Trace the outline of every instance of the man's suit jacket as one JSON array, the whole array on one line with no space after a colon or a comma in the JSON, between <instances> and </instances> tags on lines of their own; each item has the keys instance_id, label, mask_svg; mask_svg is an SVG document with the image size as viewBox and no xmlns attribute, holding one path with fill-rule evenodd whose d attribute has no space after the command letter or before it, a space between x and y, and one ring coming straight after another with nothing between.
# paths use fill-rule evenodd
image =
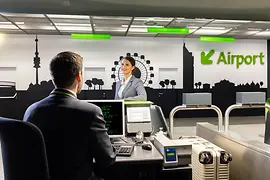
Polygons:
<instances>
[{"instance_id":1,"label":"man's suit jacket","mask_svg":"<svg viewBox=\"0 0 270 180\"><path fill-rule=\"evenodd\" d=\"M146 91L144 87L144 85L141 79L139 79L132 75L128 83L124 89L122 93L122 99L129 100L147 101L147 95ZM121 99L118 95L118 91L119 91L121 85L121 81L118 81L116 84L115 99Z\"/></svg>"},{"instance_id":2,"label":"man's suit jacket","mask_svg":"<svg viewBox=\"0 0 270 180\"><path fill-rule=\"evenodd\" d=\"M93 165L93 158L95 158L96 166L95 165L97 175L106 175L106 171L115 161L115 151L110 142L102 112L100 108L92 104L80 101L73 95L68 90L53 90L59 94L50 94L48 97L30 106L27 110L24 116L24 120L33 123L40 129L43 134L45 142L51 180L57 180L61 179L70 180L87 180L92 174L94 168Z\"/></svg>"}]
</instances>

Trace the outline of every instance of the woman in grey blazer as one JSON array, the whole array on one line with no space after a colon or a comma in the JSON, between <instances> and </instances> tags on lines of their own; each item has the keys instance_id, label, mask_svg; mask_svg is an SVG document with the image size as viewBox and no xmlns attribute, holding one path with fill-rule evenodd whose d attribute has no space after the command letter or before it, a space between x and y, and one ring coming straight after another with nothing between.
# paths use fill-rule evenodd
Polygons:
<instances>
[{"instance_id":1,"label":"woman in grey blazer","mask_svg":"<svg viewBox=\"0 0 270 180\"><path fill-rule=\"evenodd\" d=\"M134 71L135 67L135 62L134 58L128 56L123 59L122 64L121 70L123 71L124 77L124 78L116 83L115 99L133 100L142 101L146 101L147 99L147 95L145 90L144 85L141 79L135 77L132 73Z\"/></svg>"}]
</instances>

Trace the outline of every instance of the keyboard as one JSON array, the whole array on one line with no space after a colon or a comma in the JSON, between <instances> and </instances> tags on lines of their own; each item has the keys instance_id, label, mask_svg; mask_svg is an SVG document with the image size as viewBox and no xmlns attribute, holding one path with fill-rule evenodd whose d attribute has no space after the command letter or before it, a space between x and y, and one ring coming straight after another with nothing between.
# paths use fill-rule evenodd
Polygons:
<instances>
[{"instance_id":1,"label":"keyboard","mask_svg":"<svg viewBox=\"0 0 270 180\"><path fill-rule=\"evenodd\" d=\"M134 149L134 145L126 144L113 144L113 146L116 150L116 155L119 156L131 156Z\"/></svg>"}]
</instances>

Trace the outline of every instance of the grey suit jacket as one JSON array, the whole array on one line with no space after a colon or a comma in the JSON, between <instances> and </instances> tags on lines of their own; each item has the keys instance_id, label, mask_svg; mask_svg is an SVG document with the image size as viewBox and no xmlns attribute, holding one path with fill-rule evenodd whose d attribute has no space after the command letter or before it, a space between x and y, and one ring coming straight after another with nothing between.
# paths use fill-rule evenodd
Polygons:
<instances>
[{"instance_id":1,"label":"grey suit jacket","mask_svg":"<svg viewBox=\"0 0 270 180\"><path fill-rule=\"evenodd\" d=\"M122 99L126 100L131 100L146 101L147 99L147 94L142 81L143 80L139 79L132 75L132 76L129 81L122 93ZM118 81L116 84L115 99L121 99L118 95L118 91L119 91L121 85L121 81Z\"/></svg>"}]
</instances>

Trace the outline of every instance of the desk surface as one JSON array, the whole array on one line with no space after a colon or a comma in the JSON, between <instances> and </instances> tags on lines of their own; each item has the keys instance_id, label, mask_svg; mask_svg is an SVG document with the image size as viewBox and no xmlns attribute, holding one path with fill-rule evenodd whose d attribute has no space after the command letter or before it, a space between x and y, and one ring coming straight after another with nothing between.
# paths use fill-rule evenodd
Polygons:
<instances>
[{"instance_id":1,"label":"desk surface","mask_svg":"<svg viewBox=\"0 0 270 180\"><path fill-rule=\"evenodd\" d=\"M148 140L150 139L145 139L147 140L143 143L151 144L152 148L152 150L150 151L142 149L142 147L136 145L132 154L130 157L118 156L116 158L116 162L129 162L154 161L158 161L162 162L163 161L163 157L162 156L152 143ZM122 138L129 143L134 143L131 138Z\"/></svg>"}]
</instances>

